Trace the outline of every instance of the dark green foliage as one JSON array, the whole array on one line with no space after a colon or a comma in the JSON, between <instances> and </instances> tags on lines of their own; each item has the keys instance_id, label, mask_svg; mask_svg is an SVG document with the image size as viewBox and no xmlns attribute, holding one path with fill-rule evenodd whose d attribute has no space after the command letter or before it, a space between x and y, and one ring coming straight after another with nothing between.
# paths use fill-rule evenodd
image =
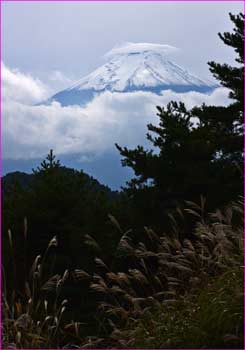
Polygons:
<instances>
[{"instance_id":1,"label":"dark green foliage","mask_svg":"<svg viewBox=\"0 0 245 350\"><path fill-rule=\"evenodd\" d=\"M237 55L236 61L242 66L238 67L232 67L226 64L220 64L213 62L209 62L210 70L214 75L220 82L224 86L231 89L230 97L238 102L238 108L243 111L244 107L244 96L243 92L244 86L244 30L244 16L241 12L239 15L230 14L230 18L234 25L233 33L226 32L223 34L219 33L218 35L223 42L234 49Z\"/></svg>"},{"instance_id":2,"label":"dark green foliage","mask_svg":"<svg viewBox=\"0 0 245 350\"><path fill-rule=\"evenodd\" d=\"M57 272L61 273L67 268L83 267L89 271L93 270L93 264L94 255L98 253L95 247L91 245L87 237L92 236L101 246L106 259L110 260L113 255L113 248L121 236L112 225L108 217L109 213L120 217L125 205L123 196L102 185L82 172L62 167L57 160L56 162L52 153L48 157L32 175L20 174L13 174L12 180L10 173L3 181L4 188L3 213L4 222L3 227L3 244L6 245L7 233L9 228L12 232L19 261L21 261L25 249L27 249L29 265L38 254L43 254L51 238L56 235L60 244L57 250L57 260L55 266ZM27 247L23 246L23 237L18 233L23 231L23 220L26 216L28 223ZM7 248L4 264L10 265ZM20 281L23 276L20 268Z\"/></svg>"},{"instance_id":3,"label":"dark green foliage","mask_svg":"<svg viewBox=\"0 0 245 350\"><path fill-rule=\"evenodd\" d=\"M222 85L230 89L231 104L227 107L208 106L204 105L188 110L183 103L171 102L166 107L157 107L160 121L158 126L148 125L147 139L154 145L154 150L146 150L140 146L133 150L116 146L124 158L122 164L130 167L134 170L136 177L128 183L127 192L133 197L138 216L149 220L143 223L159 228L166 224L166 213L186 199L197 201L201 194L207 198L210 209L223 205L242 193L243 187L242 169L243 165L243 87L244 81L243 76L244 66L232 67L210 62L210 70ZM237 16L229 15L235 26L234 33L218 34L224 43L233 47L238 55L237 62L243 65L243 49L244 45L243 28L243 14Z\"/></svg>"}]
</instances>

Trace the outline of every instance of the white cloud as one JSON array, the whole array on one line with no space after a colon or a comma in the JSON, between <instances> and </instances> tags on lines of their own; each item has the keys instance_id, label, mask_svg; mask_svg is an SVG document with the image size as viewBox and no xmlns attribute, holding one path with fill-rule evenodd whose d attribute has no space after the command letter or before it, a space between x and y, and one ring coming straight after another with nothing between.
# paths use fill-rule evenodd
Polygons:
<instances>
[{"instance_id":1,"label":"white cloud","mask_svg":"<svg viewBox=\"0 0 245 350\"><path fill-rule=\"evenodd\" d=\"M176 52L178 49L175 47L165 44L144 43L138 43L126 42L115 47L106 54L105 57L109 57L120 54L129 54L142 52L149 51L158 53L163 55L163 56L167 55L172 52Z\"/></svg>"},{"instance_id":2,"label":"white cloud","mask_svg":"<svg viewBox=\"0 0 245 350\"><path fill-rule=\"evenodd\" d=\"M117 93L106 92L98 96L85 107L74 106L62 107L58 102L51 105L28 105L28 103L43 99L47 94L47 90L39 80L19 72L11 70L4 66L5 71L3 82L4 95L2 131L3 141L3 158L26 159L44 156L52 147L58 155L79 153L80 159L89 159L91 154L97 155L114 148L114 142L131 147L145 143L146 126L148 122L158 123L155 105L165 106L171 99L185 102L188 108L204 102L208 104L217 105L228 103L228 91L224 88L218 88L209 95L193 92L180 94L169 91L165 91L159 96L149 92Z\"/></svg>"},{"instance_id":3,"label":"white cloud","mask_svg":"<svg viewBox=\"0 0 245 350\"><path fill-rule=\"evenodd\" d=\"M19 70L15 69L11 69L7 67L3 62L1 68L3 99L8 101L10 100L17 101L21 103L30 104L39 102L47 98L50 93L50 91L47 86L44 85L39 79L35 78L28 74L22 74Z\"/></svg>"}]
</instances>

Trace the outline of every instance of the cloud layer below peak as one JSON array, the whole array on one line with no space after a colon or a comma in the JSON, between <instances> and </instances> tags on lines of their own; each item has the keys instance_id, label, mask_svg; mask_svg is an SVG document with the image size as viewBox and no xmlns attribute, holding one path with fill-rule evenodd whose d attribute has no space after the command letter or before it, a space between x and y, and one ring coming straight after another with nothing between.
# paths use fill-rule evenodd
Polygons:
<instances>
[{"instance_id":1,"label":"cloud layer below peak","mask_svg":"<svg viewBox=\"0 0 245 350\"><path fill-rule=\"evenodd\" d=\"M27 159L43 157L51 147L58 154L79 154L80 158L100 154L114 149L114 142L130 147L134 147L139 144L145 144L146 124L151 123L158 123L155 106L159 105L163 106L172 100L186 102L187 108L204 103L212 105L224 105L229 103L228 97L228 90L220 87L215 90L209 95L194 92L182 93L175 93L169 90L158 95L148 92L118 93L105 92L98 96L85 107L75 106L62 107L59 103L54 102L50 105L34 105L50 96L49 88L39 80L30 75L26 75L17 70L11 70L2 64L3 104L2 126L3 148L3 158L14 159Z\"/></svg>"},{"instance_id":2,"label":"cloud layer below peak","mask_svg":"<svg viewBox=\"0 0 245 350\"><path fill-rule=\"evenodd\" d=\"M36 103L42 100L47 98L49 96L50 92L49 88L37 78L32 77L30 74L25 74L21 72L17 69L9 69L2 61L1 66L2 88L3 93L3 97L4 101L17 101L21 103L27 104Z\"/></svg>"}]
</instances>

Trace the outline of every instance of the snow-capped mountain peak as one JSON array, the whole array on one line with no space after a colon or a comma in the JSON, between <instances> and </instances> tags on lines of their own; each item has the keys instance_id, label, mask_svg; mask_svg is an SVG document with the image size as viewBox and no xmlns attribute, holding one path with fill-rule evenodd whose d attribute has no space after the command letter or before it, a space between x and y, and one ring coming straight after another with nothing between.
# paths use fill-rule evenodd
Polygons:
<instances>
[{"instance_id":1,"label":"snow-capped mountain peak","mask_svg":"<svg viewBox=\"0 0 245 350\"><path fill-rule=\"evenodd\" d=\"M177 49L171 46L167 45L144 43L127 43L113 49L104 56L108 61L103 65L91 73L75 83L67 89L55 95L52 99L60 102L63 104L83 104L90 100L94 95L104 91L119 92L148 91L159 93L163 90L170 89L177 92L196 91L207 92L213 89L214 85L197 77L168 59L169 54Z\"/></svg>"}]
</instances>

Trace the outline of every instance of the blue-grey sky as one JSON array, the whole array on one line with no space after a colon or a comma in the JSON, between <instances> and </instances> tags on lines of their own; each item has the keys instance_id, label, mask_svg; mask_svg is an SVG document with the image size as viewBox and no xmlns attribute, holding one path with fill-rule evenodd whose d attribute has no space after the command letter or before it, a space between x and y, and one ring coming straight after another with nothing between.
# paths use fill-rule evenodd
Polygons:
<instances>
[{"instance_id":1,"label":"blue-grey sky","mask_svg":"<svg viewBox=\"0 0 245 350\"><path fill-rule=\"evenodd\" d=\"M228 12L237 13L243 10L243 2L188 2L184 3L168 2L131 2L102 2L68 2L3 2L3 60L6 65L12 68L16 68L25 73L29 73L46 81L52 71L52 81L57 80L56 89L68 83L70 79L77 79L90 72L103 62L103 55L114 46L125 41L138 42L149 42L173 45L181 49L173 60L200 76L204 77L208 75L207 61L211 60L233 62L233 51L222 44L216 33L222 32L233 28L228 16ZM60 76L58 72L64 74L68 79Z\"/></svg>"}]
</instances>

